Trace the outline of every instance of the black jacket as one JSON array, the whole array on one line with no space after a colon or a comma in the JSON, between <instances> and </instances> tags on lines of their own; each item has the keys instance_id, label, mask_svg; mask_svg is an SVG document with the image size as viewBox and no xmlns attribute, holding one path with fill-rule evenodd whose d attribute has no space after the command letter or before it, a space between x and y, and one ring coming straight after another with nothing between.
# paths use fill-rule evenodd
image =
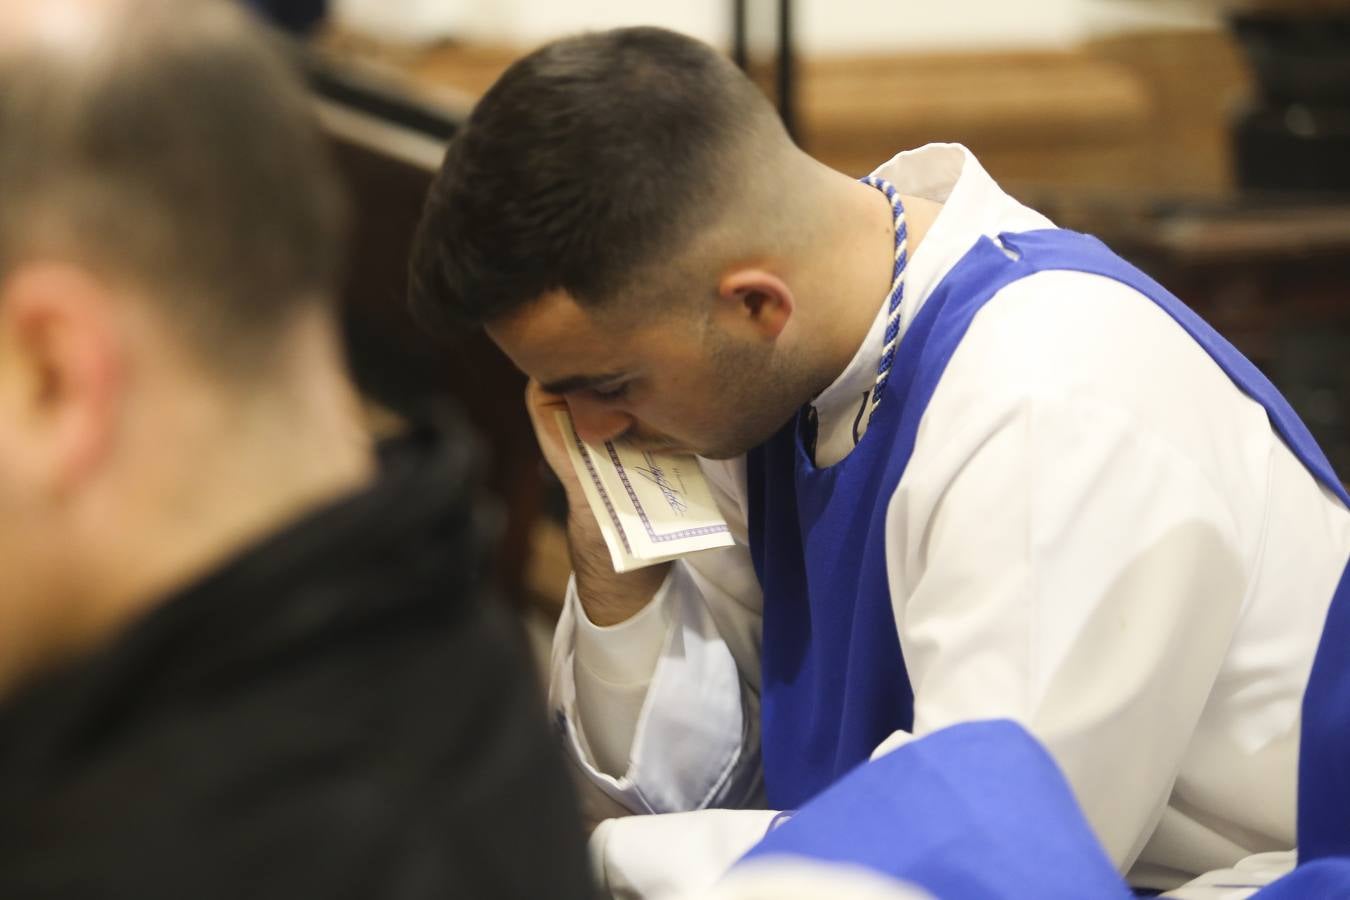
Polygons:
<instances>
[{"instance_id":1,"label":"black jacket","mask_svg":"<svg viewBox=\"0 0 1350 900\"><path fill-rule=\"evenodd\" d=\"M95 656L27 687L0 709L0 898L184 898L567 898L591 896L576 805L522 643L502 613L482 599L482 531L474 524L467 454L426 433L384 451L382 479L373 488L318 511L156 607Z\"/></svg>"}]
</instances>

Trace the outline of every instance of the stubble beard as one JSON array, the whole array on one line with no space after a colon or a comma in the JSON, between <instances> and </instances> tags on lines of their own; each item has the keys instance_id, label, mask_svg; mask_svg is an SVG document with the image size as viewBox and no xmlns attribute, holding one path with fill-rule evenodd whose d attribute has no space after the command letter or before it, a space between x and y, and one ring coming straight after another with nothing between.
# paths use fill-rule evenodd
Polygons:
<instances>
[{"instance_id":1,"label":"stubble beard","mask_svg":"<svg viewBox=\"0 0 1350 900\"><path fill-rule=\"evenodd\" d=\"M802 406L815 396L814 384L815 380L800 363L770 349L758 350L725 345L711 347L720 395L716 402L721 409L718 418L727 424L723 436L713 446L699 451L699 455L716 460L736 458L767 441L791 420Z\"/></svg>"}]
</instances>

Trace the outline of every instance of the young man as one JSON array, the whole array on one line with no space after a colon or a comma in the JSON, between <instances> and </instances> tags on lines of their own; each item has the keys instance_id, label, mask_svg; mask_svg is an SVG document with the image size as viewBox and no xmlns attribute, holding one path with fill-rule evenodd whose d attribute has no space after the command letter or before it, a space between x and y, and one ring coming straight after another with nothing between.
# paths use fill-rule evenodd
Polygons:
<instances>
[{"instance_id":1,"label":"young man","mask_svg":"<svg viewBox=\"0 0 1350 900\"><path fill-rule=\"evenodd\" d=\"M474 474L465 443L423 433L376 453L363 438L340 351L333 300L343 241L343 204L301 85L265 36L233 5L195 0L20 0L0 5L0 897L20 898L581 897L590 893L578 816L518 639L483 598L484 533L475 523Z\"/></svg>"},{"instance_id":2,"label":"young man","mask_svg":"<svg viewBox=\"0 0 1350 900\"><path fill-rule=\"evenodd\" d=\"M450 149L428 202L412 269L421 306L478 322L533 381L527 398L544 451L567 489L575 580L555 642L552 700L594 795L641 816L603 823L591 843L611 887L641 891L710 879L763 835L776 810L794 810L871 755L954 723L1005 716L1023 723L1052 753L1113 862L1138 885L1168 887L1254 852L1293 847L1301 701L1329 606L1350 556L1348 498L1295 415L1250 365L1163 290L1090 238L1065 232L1002 192L964 147L939 144L900 154L862 183L824 167L795 147L756 88L712 48L658 29L628 29L558 41L517 62L485 96ZM624 575L614 574L549 414L564 405L586 441L616 438L699 453L739 545Z\"/></svg>"}]
</instances>

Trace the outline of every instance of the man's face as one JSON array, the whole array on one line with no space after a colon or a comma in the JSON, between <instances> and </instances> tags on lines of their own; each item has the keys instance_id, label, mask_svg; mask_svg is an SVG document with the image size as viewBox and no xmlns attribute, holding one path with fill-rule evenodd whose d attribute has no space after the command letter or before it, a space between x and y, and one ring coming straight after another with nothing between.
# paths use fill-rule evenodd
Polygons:
<instances>
[{"instance_id":1,"label":"man's face","mask_svg":"<svg viewBox=\"0 0 1350 900\"><path fill-rule=\"evenodd\" d=\"M488 324L487 333L523 372L566 401L580 437L594 444L624 436L643 448L691 452L715 459L738 456L768 437L790 413L778 411L764 396L773 368L772 349L722 333L717 324L689 309L637 324L618 321L618 316L590 313L562 292L552 292L516 313Z\"/></svg>"}]
</instances>

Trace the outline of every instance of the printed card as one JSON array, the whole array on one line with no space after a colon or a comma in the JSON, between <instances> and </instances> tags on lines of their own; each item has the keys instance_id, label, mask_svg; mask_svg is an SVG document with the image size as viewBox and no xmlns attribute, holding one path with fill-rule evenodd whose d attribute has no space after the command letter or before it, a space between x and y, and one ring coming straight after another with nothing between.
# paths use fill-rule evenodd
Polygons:
<instances>
[{"instance_id":1,"label":"printed card","mask_svg":"<svg viewBox=\"0 0 1350 900\"><path fill-rule=\"evenodd\" d=\"M615 570L622 572L662 562L694 552L733 545L733 538L694 456L639 450L622 441L595 446L583 442L576 434L568 413L556 412L558 424L592 510L602 530Z\"/></svg>"}]
</instances>

